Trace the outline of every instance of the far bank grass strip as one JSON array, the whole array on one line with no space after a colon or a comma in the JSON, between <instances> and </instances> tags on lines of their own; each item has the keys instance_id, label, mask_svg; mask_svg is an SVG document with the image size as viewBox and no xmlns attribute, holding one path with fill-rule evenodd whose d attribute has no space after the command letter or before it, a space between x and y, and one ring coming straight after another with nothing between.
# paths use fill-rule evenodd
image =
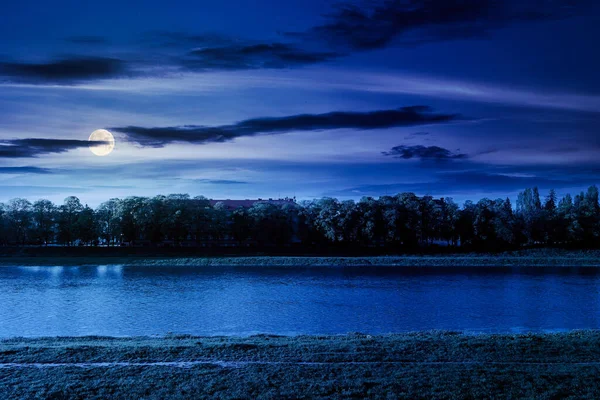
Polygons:
<instances>
[{"instance_id":1,"label":"far bank grass strip","mask_svg":"<svg viewBox=\"0 0 600 400\"><path fill-rule=\"evenodd\" d=\"M276 268L322 268L345 267L409 267L413 268L424 267L490 267L501 267L505 268L518 267L574 267L595 268L600 267L600 255L580 256L508 256L504 255L486 256L443 255L445 256L405 256L357 257L194 257L58 257L0 257L0 266L37 266L41 267L54 266L96 266L100 265L132 267L218 267L233 268L237 267Z\"/></svg>"},{"instance_id":2,"label":"far bank grass strip","mask_svg":"<svg viewBox=\"0 0 600 400\"><path fill-rule=\"evenodd\" d=\"M313 366L317 367L326 366L366 366L387 365L400 366L404 365L417 366L436 366L453 365L458 366L462 365L467 366L543 366L550 367L579 366L583 367L596 366L600 366L600 362L511 362L489 361L432 361L428 362L404 361L380 361L314 362L270 361L231 361L212 360L208 361L181 361L159 362L107 362L85 363L0 363L0 369L29 368L36 368L40 369L49 368L66 368L70 367L87 369L92 368L136 367L158 367L191 368L195 366L212 365L224 368L242 368L248 366L305 366L309 367Z\"/></svg>"}]
</instances>

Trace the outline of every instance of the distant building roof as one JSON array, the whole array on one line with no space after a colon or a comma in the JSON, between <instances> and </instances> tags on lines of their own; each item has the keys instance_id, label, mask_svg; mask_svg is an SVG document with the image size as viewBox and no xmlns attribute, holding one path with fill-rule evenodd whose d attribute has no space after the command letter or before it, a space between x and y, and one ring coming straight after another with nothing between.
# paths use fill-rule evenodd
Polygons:
<instances>
[{"instance_id":1,"label":"distant building roof","mask_svg":"<svg viewBox=\"0 0 600 400\"><path fill-rule=\"evenodd\" d=\"M245 208L249 208L258 203L267 203L276 205L293 204L295 203L295 198L287 198L273 199L272 198L266 199L246 199L242 200L220 199L213 199L209 200L211 206L215 206L218 203L223 203L227 209L236 209L241 207Z\"/></svg>"}]
</instances>

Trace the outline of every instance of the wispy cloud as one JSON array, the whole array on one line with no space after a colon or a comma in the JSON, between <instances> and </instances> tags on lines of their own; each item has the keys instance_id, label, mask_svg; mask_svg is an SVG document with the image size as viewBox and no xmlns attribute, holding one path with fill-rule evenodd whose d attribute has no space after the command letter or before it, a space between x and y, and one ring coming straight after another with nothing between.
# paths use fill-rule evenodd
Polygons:
<instances>
[{"instance_id":1,"label":"wispy cloud","mask_svg":"<svg viewBox=\"0 0 600 400\"><path fill-rule=\"evenodd\" d=\"M583 11L592 1L552 0L536 0L524 2L517 0L498 1L494 0L382 0L358 3L348 2L339 4L333 12L325 16L325 22L312 28L305 32L288 33L289 36L310 40L319 40L332 45L360 51L385 47L391 44L410 45L437 41L488 36L489 32L513 23L564 18Z\"/></svg>"},{"instance_id":2,"label":"wispy cloud","mask_svg":"<svg viewBox=\"0 0 600 400\"><path fill-rule=\"evenodd\" d=\"M91 146L99 146L107 144L109 142L99 141L90 142L85 140L55 139L29 138L23 139L0 140L0 158L30 158L45 154L60 153L79 148L87 148Z\"/></svg>"},{"instance_id":3,"label":"wispy cloud","mask_svg":"<svg viewBox=\"0 0 600 400\"><path fill-rule=\"evenodd\" d=\"M69 84L77 82L99 79L104 79L121 77L131 75L125 61L116 58L96 57L72 57L44 63L6 62L0 63L0 78L12 82L47 83L52 83Z\"/></svg>"},{"instance_id":4,"label":"wispy cloud","mask_svg":"<svg viewBox=\"0 0 600 400\"><path fill-rule=\"evenodd\" d=\"M247 184L250 182L237 180L217 179L194 179L193 182L198 183L204 183L218 185L240 185Z\"/></svg>"},{"instance_id":5,"label":"wispy cloud","mask_svg":"<svg viewBox=\"0 0 600 400\"><path fill-rule=\"evenodd\" d=\"M416 44L460 38L485 37L491 31L513 23L566 18L584 11L592 0L536 0L525 2L514 0L499 1L495 0L375 0L361 3L350 1L339 4L325 17L325 21L303 32L284 34L282 41L256 40L230 37L214 33L192 33L161 31L146 32L133 44L121 44L121 49L127 48L124 58L116 58L95 52L94 56L73 56L35 63L26 61L0 62L0 81L15 83L71 85L115 78L139 76L141 71L160 77L173 73L260 69L276 69L300 67L330 61L352 53L384 47L394 44ZM104 36L69 36L66 41L76 45L94 46L111 44Z\"/></svg>"},{"instance_id":6,"label":"wispy cloud","mask_svg":"<svg viewBox=\"0 0 600 400\"><path fill-rule=\"evenodd\" d=\"M314 131L347 128L364 130L443 123L452 121L462 118L456 114L443 114L435 113L427 106L412 106L395 109L366 112L334 112L322 114L305 114L282 117L270 117L250 119L229 125L215 126L202 126L190 125L167 127L151 127L129 126L108 128L111 130L125 134L127 140L144 146L161 147L169 143L177 142L203 144L214 142L226 142L241 137L255 136L261 134L275 135L296 131Z\"/></svg>"},{"instance_id":7,"label":"wispy cloud","mask_svg":"<svg viewBox=\"0 0 600 400\"><path fill-rule=\"evenodd\" d=\"M418 145L412 146L400 145L394 147L389 151L382 152L383 155L401 159L412 159L414 158L424 160L443 160L464 159L468 157L467 154L458 153L454 153L447 149L437 146L426 146Z\"/></svg>"},{"instance_id":8,"label":"wispy cloud","mask_svg":"<svg viewBox=\"0 0 600 400\"><path fill-rule=\"evenodd\" d=\"M188 52L187 57L181 59L181 64L184 68L194 70L224 70L247 69L276 69L294 67L324 62L339 57L339 53L311 51L283 43L260 43L262 44L239 45L231 45L216 47L205 47Z\"/></svg>"},{"instance_id":9,"label":"wispy cloud","mask_svg":"<svg viewBox=\"0 0 600 400\"><path fill-rule=\"evenodd\" d=\"M78 85L96 81L127 77L154 76L162 78L170 74L176 75L188 71L200 72L257 69L277 69L298 67L320 63L340 57L339 52L312 50L298 44L233 39L225 36L213 34L190 34L174 32L151 32L144 35L137 45L132 47L119 58L103 55L87 56L71 56L52 59L45 62L11 61L0 62L0 83L22 83L34 85ZM76 36L65 39L70 43L87 46L110 45L105 38L96 36Z\"/></svg>"},{"instance_id":10,"label":"wispy cloud","mask_svg":"<svg viewBox=\"0 0 600 400\"><path fill-rule=\"evenodd\" d=\"M52 173L51 169L32 166L22 166L20 167L0 167L0 174L50 174Z\"/></svg>"},{"instance_id":11,"label":"wispy cloud","mask_svg":"<svg viewBox=\"0 0 600 400\"><path fill-rule=\"evenodd\" d=\"M369 72L321 67L311 67L295 71L293 76L277 70L264 71L258 70L208 72L202 73L191 72L158 76L143 75L132 79L123 78L81 83L73 86L62 86L49 82L33 85L22 83L0 82L0 87L32 87L56 90L92 90L140 93L163 94L220 92L238 89L270 88L285 89L298 89L316 91L335 91L340 90L361 92L414 95L435 98L530 107L596 112L600 112L600 96L520 87L516 87L414 74L403 72Z\"/></svg>"},{"instance_id":12,"label":"wispy cloud","mask_svg":"<svg viewBox=\"0 0 600 400\"><path fill-rule=\"evenodd\" d=\"M523 87L515 87L463 80L440 78L430 76L397 72L370 72L364 73L353 71L337 71L337 73L326 76L326 81L321 83L323 88L341 89L366 92L417 95L435 98L452 99L467 101L535 107L600 112L600 96L542 90ZM325 79L325 74L320 75Z\"/></svg>"}]
</instances>

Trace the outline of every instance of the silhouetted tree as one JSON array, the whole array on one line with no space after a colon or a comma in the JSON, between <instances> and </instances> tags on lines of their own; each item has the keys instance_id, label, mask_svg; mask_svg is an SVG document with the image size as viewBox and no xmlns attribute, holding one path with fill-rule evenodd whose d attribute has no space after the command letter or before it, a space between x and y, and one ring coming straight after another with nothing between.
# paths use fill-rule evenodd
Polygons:
<instances>
[{"instance_id":1,"label":"silhouetted tree","mask_svg":"<svg viewBox=\"0 0 600 400\"><path fill-rule=\"evenodd\" d=\"M8 242L8 224L5 204L1 203L0 204L0 245L6 245Z\"/></svg>"},{"instance_id":2,"label":"silhouetted tree","mask_svg":"<svg viewBox=\"0 0 600 400\"><path fill-rule=\"evenodd\" d=\"M77 233L78 229L77 225L79 213L83 210L83 206L78 198L74 196L70 196L65 199L63 205L59 206L58 223L58 240L62 243L68 246L71 246L77 238Z\"/></svg>"},{"instance_id":3,"label":"silhouetted tree","mask_svg":"<svg viewBox=\"0 0 600 400\"><path fill-rule=\"evenodd\" d=\"M210 202L205 196L196 196L191 202L190 211L191 215L190 226L190 231L197 243L200 243L208 238L210 231L212 207L210 206ZM244 236L248 236L243 234L240 236Z\"/></svg>"},{"instance_id":4,"label":"silhouetted tree","mask_svg":"<svg viewBox=\"0 0 600 400\"><path fill-rule=\"evenodd\" d=\"M55 233L55 220L57 211L55 205L49 200L42 199L34 202L32 208L33 230L36 242L46 245L54 240Z\"/></svg>"},{"instance_id":5,"label":"silhouetted tree","mask_svg":"<svg viewBox=\"0 0 600 400\"><path fill-rule=\"evenodd\" d=\"M94 210L86 205L78 214L75 229L75 234L76 238L86 245L93 244L97 244L98 236L97 221L94 214Z\"/></svg>"},{"instance_id":6,"label":"silhouetted tree","mask_svg":"<svg viewBox=\"0 0 600 400\"><path fill-rule=\"evenodd\" d=\"M579 231L581 235L580 239L587 244L593 244L599 238L599 228L598 224L599 220L598 188L595 185L590 187L585 194L581 193L578 200L576 202L576 218L578 225Z\"/></svg>"},{"instance_id":7,"label":"silhouetted tree","mask_svg":"<svg viewBox=\"0 0 600 400\"><path fill-rule=\"evenodd\" d=\"M114 198L100 204L96 211L96 220L99 237L106 241L107 246L115 245L121 233L120 224L120 217L121 201Z\"/></svg>"},{"instance_id":8,"label":"silhouetted tree","mask_svg":"<svg viewBox=\"0 0 600 400\"><path fill-rule=\"evenodd\" d=\"M359 201L325 198L297 203L280 204L268 201L259 201L247 208L230 209L222 202L213 205L203 196L191 198L185 194L160 195L151 198L134 196L123 199L111 199L99 205L96 210L83 206L77 197L67 197L62 205L57 208L52 202L43 199L31 204L28 200L17 198L0 205L0 245L15 245L59 243L65 245L125 244L132 245L250 245L284 247L295 245L310 247L349 249L353 248L382 247L396 251L408 251L435 245L458 245L475 250L495 250L543 244L552 245L574 244L589 247L600 246L600 208L598 187L593 186L573 197L567 194L559 201L554 190L550 190L542 203L538 188L526 189L518 194L515 210L509 198L492 200L484 198L475 203L467 200L461 208L450 198L435 199L430 196L419 197L412 193L401 193L394 196L364 197Z\"/></svg>"},{"instance_id":9,"label":"silhouetted tree","mask_svg":"<svg viewBox=\"0 0 600 400\"><path fill-rule=\"evenodd\" d=\"M28 200L20 198L16 198L9 201L5 208L7 226L9 237L9 242L13 241L17 244L26 244L31 235L32 225L32 217L31 219L32 205Z\"/></svg>"}]
</instances>

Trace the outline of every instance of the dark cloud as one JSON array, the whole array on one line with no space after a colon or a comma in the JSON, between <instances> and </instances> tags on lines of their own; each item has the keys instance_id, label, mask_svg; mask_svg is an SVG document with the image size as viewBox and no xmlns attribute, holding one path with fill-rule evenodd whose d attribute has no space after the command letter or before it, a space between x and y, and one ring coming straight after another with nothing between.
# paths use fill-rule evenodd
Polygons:
<instances>
[{"instance_id":1,"label":"dark cloud","mask_svg":"<svg viewBox=\"0 0 600 400\"><path fill-rule=\"evenodd\" d=\"M338 5L333 13L326 15L326 22L303 33L292 33L287 35L307 39L314 39L356 50L365 50L383 47L392 43L412 45L427 42L476 37L485 37L491 31L515 22L522 22L564 18L582 11L592 2L588 0L533 0L529 1L509 0L381 0L361 3L348 2Z\"/></svg>"},{"instance_id":2,"label":"dark cloud","mask_svg":"<svg viewBox=\"0 0 600 400\"><path fill-rule=\"evenodd\" d=\"M227 142L239 137L255 136L261 134L281 134L294 131L313 131L346 128L366 130L405 126L423 125L448 122L460 119L458 114L440 114L432 112L430 108L425 106L413 106L389 110L366 112L334 112L322 114L305 114L281 117L247 119L234 124L210 127L191 125L168 127L159 127L149 128L137 126L115 127L109 129L125 134L128 140L139 144L143 146L160 147L173 142L181 142L202 144L216 142Z\"/></svg>"},{"instance_id":3,"label":"dark cloud","mask_svg":"<svg viewBox=\"0 0 600 400\"><path fill-rule=\"evenodd\" d=\"M123 58L104 56L72 56L53 59L46 62L0 61L0 82L16 82L21 83L71 85L89 81L115 78L134 77L141 74L162 76L167 73L179 70L195 72L224 70L272 69L292 68L324 62L338 58L341 54L330 51L312 50L300 45L285 43L253 42L211 33L199 34L154 31L144 34L137 43L138 48ZM107 39L96 36L77 36L65 39L72 43L82 45L97 45L108 44Z\"/></svg>"},{"instance_id":4,"label":"dark cloud","mask_svg":"<svg viewBox=\"0 0 600 400\"><path fill-rule=\"evenodd\" d=\"M338 53L310 51L284 43L260 43L262 44L231 45L196 49L188 53L188 56L181 60L181 65L185 68L196 70L207 70L220 69L229 70L271 68L287 68L323 62L339 57Z\"/></svg>"},{"instance_id":5,"label":"dark cloud","mask_svg":"<svg viewBox=\"0 0 600 400\"><path fill-rule=\"evenodd\" d=\"M52 139L30 138L22 139L0 140L0 158L25 158L36 157L43 154L60 153L66 152L73 149L82 148L86 148L90 146L90 142L85 140ZM107 144L107 142L99 141L94 141L92 145L97 146Z\"/></svg>"},{"instance_id":6,"label":"dark cloud","mask_svg":"<svg viewBox=\"0 0 600 400\"><path fill-rule=\"evenodd\" d=\"M292 68L330 61L342 57L343 53L384 47L392 43L411 44L460 38L483 37L493 30L514 22L564 18L582 11L593 0L533 0L529 1L505 0L370 0L359 3L348 1L337 6L333 12L325 16L325 22L305 32L285 34L288 38L295 37L294 43L270 42L255 42L233 38L216 33L193 34L180 32L158 31L145 33L136 43L140 49L131 51L131 55L124 59L100 56L96 57L80 56L35 63L20 61L0 61L0 81L36 83L73 84L91 80L135 76L141 69L160 76L178 69L185 71L233 70L272 68ZM65 39L72 43L89 46L108 44L107 38L98 36L76 36ZM132 67L143 67L136 70Z\"/></svg>"},{"instance_id":7,"label":"dark cloud","mask_svg":"<svg viewBox=\"0 0 600 400\"><path fill-rule=\"evenodd\" d=\"M50 169L31 166L23 166L21 167L0 167L0 174L49 174L53 172Z\"/></svg>"},{"instance_id":8,"label":"dark cloud","mask_svg":"<svg viewBox=\"0 0 600 400\"><path fill-rule=\"evenodd\" d=\"M213 33L193 34L179 32L155 31L146 33L140 42L142 45L167 51L186 51L183 55L172 55L167 58L166 62L187 70L201 71L210 70L235 70L269 68L274 69L295 67L328 61L337 58L340 54L328 51L320 51L310 50L300 46L287 43L280 43L254 42Z\"/></svg>"},{"instance_id":9,"label":"dark cloud","mask_svg":"<svg viewBox=\"0 0 600 400\"><path fill-rule=\"evenodd\" d=\"M383 155L390 156L395 158L408 159L416 158L424 160L441 160L464 159L468 157L466 154L454 153L447 149L436 146L427 146L419 145L411 146L401 145L393 147L390 151L382 152Z\"/></svg>"},{"instance_id":10,"label":"dark cloud","mask_svg":"<svg viewBox=\"0 0 600 400\"><path fill-rule=\"evenodd\" d=\"M199 183L205 183L221 185L232 185L247 184L250 182L244 181L233 180L217 179L195 179L194 182Z\"/></svg>"},{"instance_id":11,"label":"dark cloud","mask_svg":"<svg viewBox=\"0 0 600 400\"><path fill-rule=\"evenodd\" d=\"M115 78L126 76L131 74L125 62L121 60L113 58L97 57L74 57L45 63L27 63L5 62L0 62L0 80L4 78L10 81L41 83L56 83L63 84L89 80Z\"/></svg>"},{"instance_id":12,"label":"dark cloud","mask_svg":"<svg viewBox=\"0 0 600 400\"><path fill-rule=\"evenodd\" d=\"M88 45L98 45L107 44L108 40L105 38L98 36L74 36L66 39L69 42L77 44Z\"/></svg>"},{"instance_id":13,"label":"dark cloud","mask_svg":"<svg viewBox=\"0 0 600 400\"><path fill-rule=\"evenodd\" d=\"M185 71L200 71L259 69L276 69L298 67L328 61L339 57L339 53L307 50L290 44L276 43L241 44L234 40L216 35L191 35L172 33L153 34L159 38L149 42L151 46L165 49L152 54L142 54L126 59L107 57L89 57L83 56L64 58L41 63L15 62L0 62L0 81L39 84L49 83L63 85L69 85L87 81L138 76L141 68L151 66L157 75L162 75L162 68L176 68ZM69 40L81 44L100 44L101 38L87 37L69 38ZM175 53L166 50L165 48L174 48Z\"/></svg>"}]
</instances>

